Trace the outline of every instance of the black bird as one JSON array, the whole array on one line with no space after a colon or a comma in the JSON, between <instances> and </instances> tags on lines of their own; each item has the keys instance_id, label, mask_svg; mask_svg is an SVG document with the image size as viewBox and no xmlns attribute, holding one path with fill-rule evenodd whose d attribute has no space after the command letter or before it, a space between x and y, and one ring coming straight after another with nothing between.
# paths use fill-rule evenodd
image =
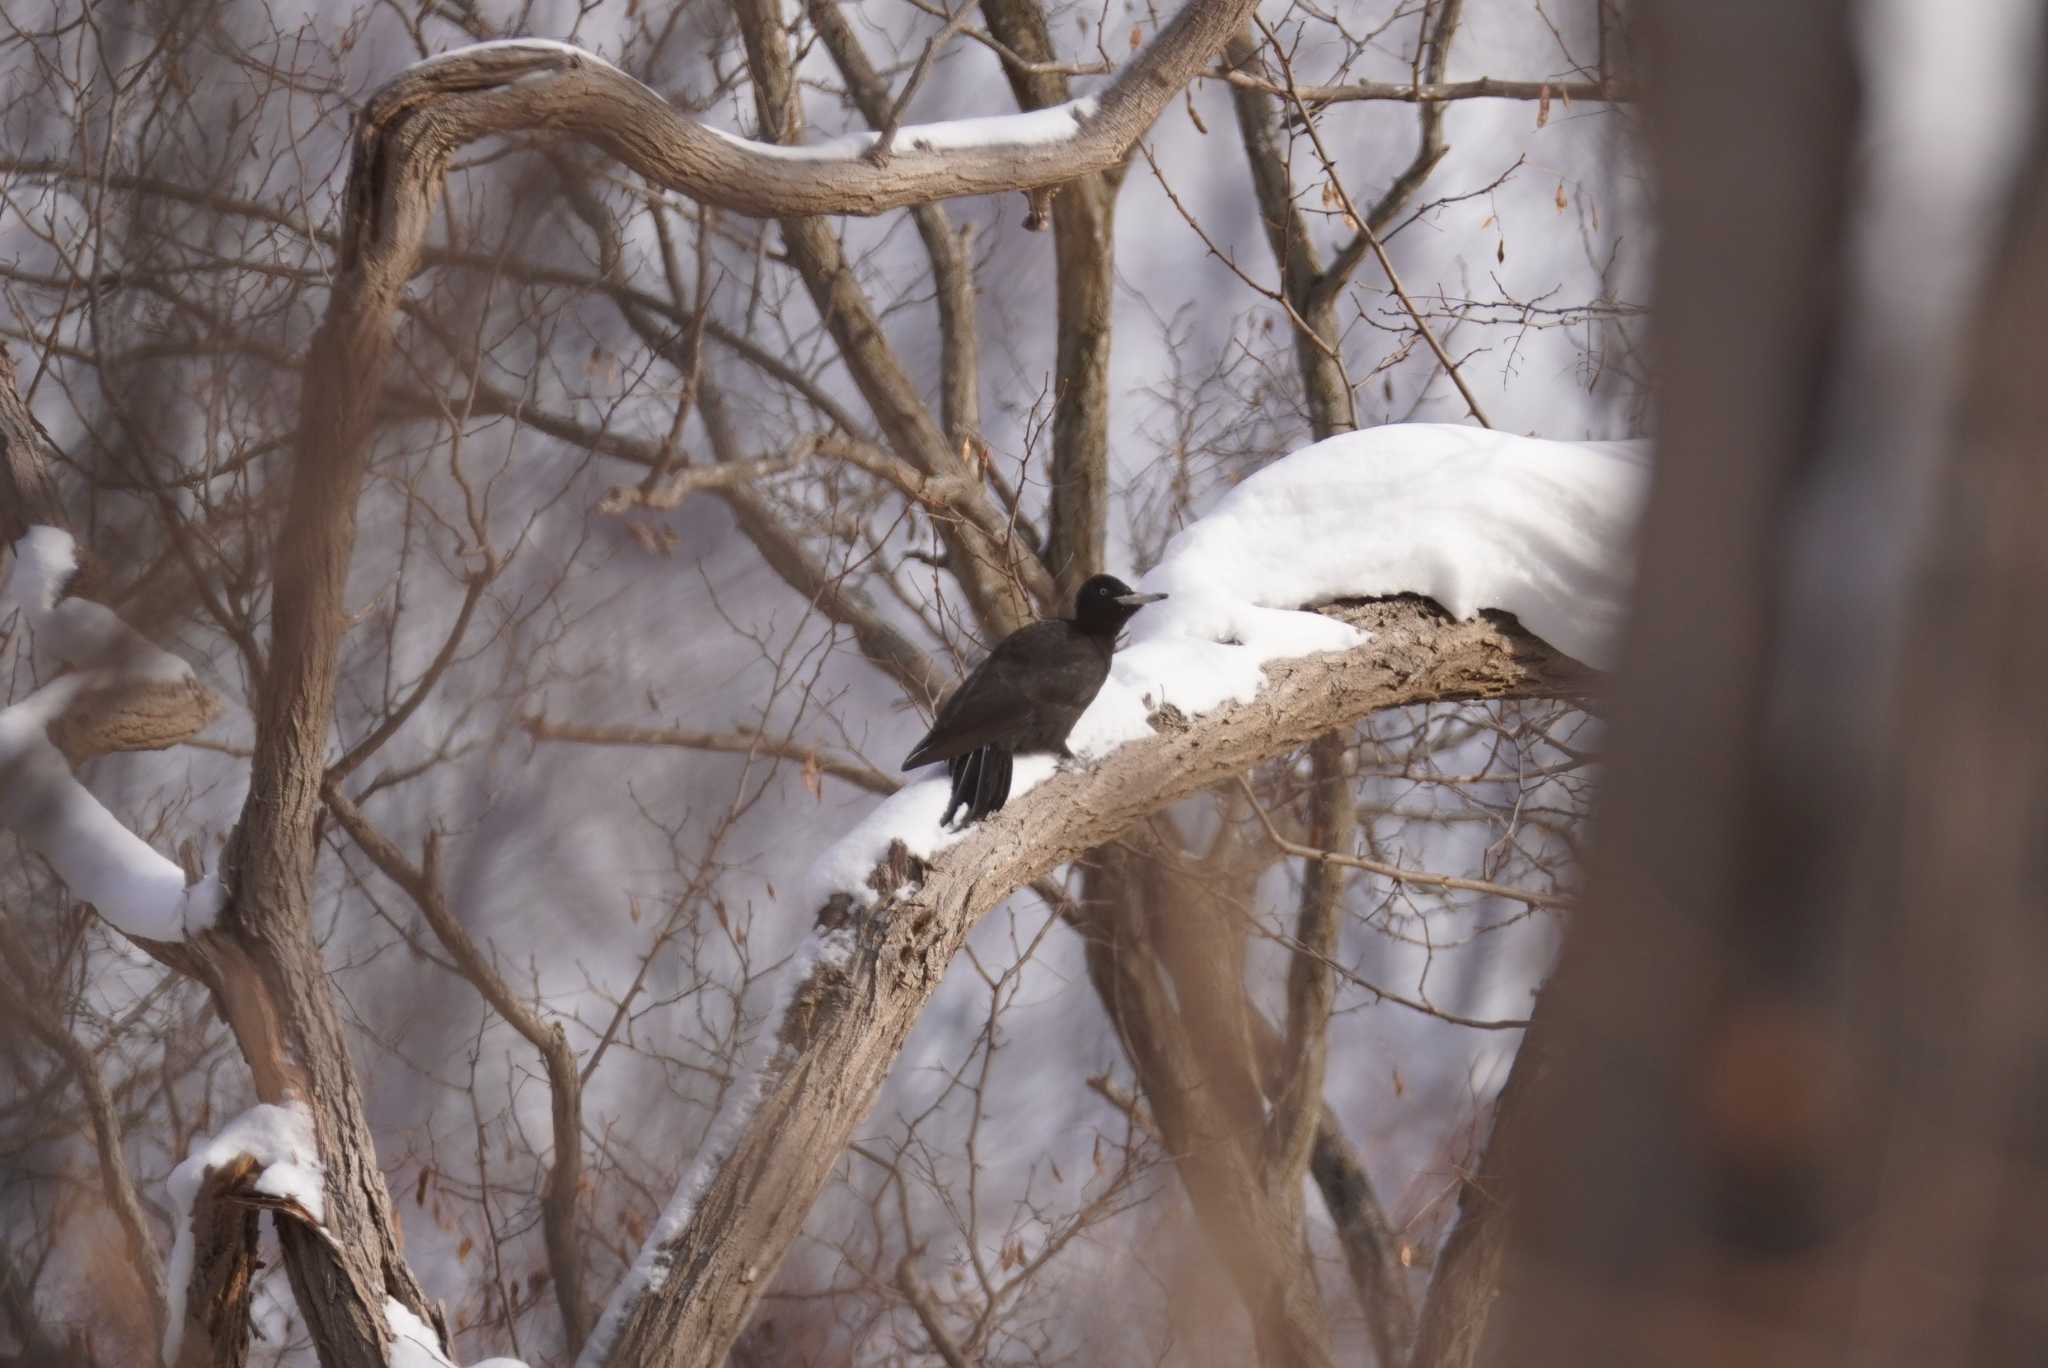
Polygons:
<instances>
[{"instance_id":1,"label":"black bird","mask_svg":"<svg viewBox=\"0 0 2048 1368\"><path fill-rule=\"evenodd\" d=\"M944 760L953 786L941 825L950 825L955 810L965 806L967 824L1002 809L1010 792L1013 755L1019 752L1050 752L1067 757L1066 738L1107 677L1119 632L1141 606L1167 597L1163 594L1141 594L1111 575L1095 575L1079 587L1073 618L1035 622L1004 638L943 703L927 735L904 760L903 770Z\"/></svg>"}]
</instances>

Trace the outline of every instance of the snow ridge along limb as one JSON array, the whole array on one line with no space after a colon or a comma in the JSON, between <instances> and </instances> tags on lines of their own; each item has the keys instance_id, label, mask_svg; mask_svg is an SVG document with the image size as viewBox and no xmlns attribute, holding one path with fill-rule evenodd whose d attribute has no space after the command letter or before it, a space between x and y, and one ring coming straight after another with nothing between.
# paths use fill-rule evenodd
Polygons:
<instances>
[{"instance_id":1,"label":"snow ridge along limb","mask_svg":"<svg viewBox=\"0 0 2048 1368\"><path fill-rule=\"evenodd\" d=\"M1634 531L1649 483L1648 443L1554 441L1452 424L1402 424L1345 433L1302 449L1251 474L1175 537L1137 587L1170 596L1137 614L1104 686L1068 739L1074 753L1090 760L1152 733L1148 718L1168 705L1190 718L1257 695L1271 661L1358 647L1367 634L1305 608L1339 599L1424 594L1462 620L1486 608L1510 612L1533 634L1588 666L1609 664L1631 585ZM949 787L943 778L914 782L876 806L813 863L799 905L815 909L840 892L872 905L867 878L898 840L913 855L927 860L966 835L939 827ZM1050 756L1022 756L1016 760L1013 799L1054 772Z\"/></svg>"},{"instance_id":2,"label":"snow ridge along limb","mask_svg":"<svg viewBox=\"0 0 2048 1368\"><path fill-rule=\"evenodd\" d=\"M61 595L77 568L77 543L63 529L38 525L16 541L7 583L0 590L0 616L17 609L40 643L76 670L47 683L0 714L0 825L15 831L50 862L73 894L93 904L108 922L128 935L173 942L212 925L222 904L222 889L212 875L187 888L182 869L117 820L74 776L69 762L49 738L49 727L88 691L132 681L185 685L194 679L189 664L142 638L102 604Z\"/></svg>"}]
</instances>

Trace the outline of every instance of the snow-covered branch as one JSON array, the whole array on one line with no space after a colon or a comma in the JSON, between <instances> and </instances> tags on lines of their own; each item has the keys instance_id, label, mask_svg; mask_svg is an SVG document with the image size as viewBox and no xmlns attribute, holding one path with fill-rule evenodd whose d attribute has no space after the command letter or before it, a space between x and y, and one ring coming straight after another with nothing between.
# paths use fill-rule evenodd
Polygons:
<instances>
[{"instance_id":1,"label":"snow-covered branch","mask_svg":"<svg viewBox=\"0 0 2048 1368\"><path fill-rule=\"evenodd\" d=\"M1596 678L1580 661L1602 662L1627 588L1627 554L1647 472L1633 444L1559 444L1464 428L1409 427L1350 434L1313 446L1251 477L1175 540L1143 585L1175 595L1143 617L1069 745L1103 760L1090 771L1057 773L1042 756L1019 762L1011 804L996 818L960 834L938 828L947 786L937 779L906 787L821 857L803 897L817 924L781 1010L773 1050L700 1154L584 1350L584 1366L718 1363L803 1223L811 1202L873 1100L919 1013L977 920L1021 886L1127 831L1149 814L1380 709L1434 701L1584 694ZM1509 610L1568 649L1572 659L1498 615L1471 616L1490 606ZM1286 607L1343 598L1349 602L1314 614Z\"/></svg>"},{"instance_id":2,"label":"snow-covered branch","mask_svg":"<svg viewBox=\"0 0 2048 1368\"><path fill-rule=\"evenodd\" d=\"M984 914L1030 880L1126 831L1146 815L1347 722L1387 707L1432 701L1573 693L1589 686L1589 674L1530 637L1490 618L1456 623L1418 598L1364 603L1322 620L1334 629L1372 633L1372 641L1341 652L1275 663L1259 696L1164 730L1118 749L1093 772L1058 774L1011 802L1002 814L927 861L898 841L858 889L834 892L819 910L810 966L787 999L774 1054L752 1085L753 1105L729 1119L730 1141L708 1147L590 1342L583 1364L714 1364L748 1317L856 1125L862 1121L911 1027L968 933ZM945 794L934 781L890 801L900 819L923 799L922 821L934 826Z\"/></svg>"},{"instance_id":3,"label":"snow-covered branch","mask_svg":"<svg viewBox=\"0 0 2048 1368\"><path fill-rule=\"evenodd\" d=\"M237 1260L218 1261L211 1257L214 1242L249 1240L248 1222L257 1208L270 1207L316 1227L325 1219L324 1179L309 1111L300 1103L257 1106L236 1117L212 1137L202 1139L170 1174L167 1185L173 1208L174 1243L167 1272L169 1311L161 1361L170 1368L180 1364L190 1321L198 1332L190 1338L199 1355L193 1362L205 1362L218 1338L213 1329L223 1318L247 1319L249 1288L245 1277L219 1278L221 1262L233 1267Z\"/></svg>"},{"instance_id":4,"label":"snow-covered branch","mask_svg":"<svg viewBox=\"0 0 2048 1368\"><path fill-rule=\"evenodd\" d=\"M758 216L869 214L950 197L1029 189L1065 181L1116 165L1186 83L1204 70L1254 7L1246 0L1190 0L1102 93L1050 109L897 128L885 147L879 134L864 132L798 148L749 140L683 117L662 97L596 55L547 39L511 39L471 45L426 59L398 75L369 101L362 118L367 130L428 113L433 138L462 140L540 126L590 139L650 180L702 202Z\"/></svg>"},{"instance_id":5,"label":"snow-covered branch","mask_svg":"<svg viewBox=\"0 0 2048 1368\"><path fill-rule=\"evenodd\" d=\"M128 935L171 942L212 924L221 902L218 882L209 876L188 888L183 870L123 825L74 777L72 763L109 750L165 747L192 735L217 714L218 705L184 661L144 640L102 604L64 594L78 566L75 540L60 528L37 524L15 543L0 612L14 611L44 648L73 668L0 713L0 825L17 833L53 866L71 892Z\"/></svg>"}]
</instances>

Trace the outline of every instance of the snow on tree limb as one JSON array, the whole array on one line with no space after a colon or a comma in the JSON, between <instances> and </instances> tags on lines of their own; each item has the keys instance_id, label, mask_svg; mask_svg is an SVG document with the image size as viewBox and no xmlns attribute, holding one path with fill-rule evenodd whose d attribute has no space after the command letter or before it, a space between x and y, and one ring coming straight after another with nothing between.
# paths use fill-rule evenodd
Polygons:
<instances>
[{"instance_id":1,"label":"snow on tree limb","mask_svg":"<svg viewBox=\"0 0 2048 1368\"><path fill-rule=\"evenodd\" d=\"M945 785L932 780L901 791L821 857L802 895L817 921L781 1010L771 1058L744 1086L618 1289L582 1365L713 1365L721 1359L803 1223L811 1202L880 1088L918 1015L975 923L1019 887L1125 832L1150 813L1380 709L1434 701L1587 694L1594 673L1488 608L1500 607L1536 620L1584 657L1603 660L1628 586L1628 557L1647 472L1636 445L1556 443L1464 428L1418 425L1347 434L1305 449L1249 478L1175 539L1143 585L1176 594L1141 618L1070 745L1101 760L1090 772L1058 772L1041 756L1019 763L1016 796L999 816L957 835L937 829ZM1391 595L1311 614L1291 606L1344 595ZM1417 595L1425 591L1443 600L1461 621Z\"/></svg>"},{"instance_id":2,"label":"snow on tree limb","mask_svg":"<svg viewBox=\"0 0 2048 1368\"><path fill-rule=\"evenodd\" d=\"M210 721L218 707L184 661L144 640L102 604L63 595L78 566L75 541L60 528L36 524L15 542L0 611L16 610L41 644L74 669L0 712L0 825L16 832L52 865L74 896L93 904L108 922L130 936L173 942L212 925L221 905L221 887L211 875L188 888L183 870L122 824L73 776L74 761L112 749L155 748L182 740Z\"/></svg>"},{"instance_id":3,"label":"snow on tree limb","mask_svg":"<svg viewBox=\"0 0 2048 1368\"><path fill-rule=\"evenodd\" d=\"M1460 618L1488 607L1513 614L1532 632L1572 658L1597 665L1607 661L1626 600L1630 541L1648 475L1641 444L1556 442L1458 425L1406 424L1343 433L1268 465L1232 489L1210 512L1178 533L1140 588L1170 595L1135 618L1103 688L1068 740L1076 755L1095 758L1150 735L1162 708L1185 720L1258 695L1272 661L1363 644L1354 628L1295 607L1334 599L1412 593L1431 597ZM865 879L894 846L925 860L965 837L939 828L949 786L942 778L909 784L874 810L815 862L801 901L814 908L840 892L871 902ZM1055 773L1049 756L1019 756L1011 794L1020 796Z\"/></svg>"},{"instance_id":4,"label":"snow on tree limb","mask_svg":"<svg viewBox=\"0 0 2048 1368\"><path fill-rule=\"evenodd\" d=\"M759 1096L713 1178L690 1203L688 1221L636 1264L661 1267L660 1285L628 1283L616 1295L616 1338L585 1356L584 1365L713 1365L742 1328L955 953L981 917L1028 881L1123 833L1147 815L1326 731L1384 708L1431 701L1582 694L1594 684L1593 674L1497 617L1455 622L1421 599L1401 598L1349 607L1339 614L1344 625L1374 634L1363 647L1268 666L1269 686L1250 702L1232 704L1118 749L1091 772L1059 773L928 863L899 846L870 877L873 908L842 892L817 911L819 938L831 937L846 953L815 954L782 1013L774 1055L751 1085Z\"/></svg>"},{"instance_id":5,"label":"snow on tree limb","mask_svg":"<svg viewBox=\"0 0 2048 1368\"><path fill-rule=\"evenodd\" d=\"M1076 178L1118 164L1185 83L1202 73L1254 7L1248 0L1189 0L1101 94L1054 109L901 128L879 155L876 135L855 135L819 145L788 147L738 137L685 118L659 95L596 55L547 39L510 39L471 45L415 63L384 86L366 105L361 126L372 130L425 113L428 137L464 141L485 135L544 126L591 140L652 181L708 204L757 216L869 214L950 197L1030 189Z\"/></svg>"},{"instance_id":6,"label":"snow on tree limb","mask_svg":"<svg viewBox=\"0 0 2048 1368\"><path fill-rule=\"evenodd\" d=\"M199 1246L197 1221L220 1213L204 1210L217 1204L273 1208L316 1226L325 1218L324 1175L318 1155L312 1118L303 1104L258 1105L236 1117L212 1137L202 1137L165 1182L172 1202L173 1247L167 1270L169 1309L162 1355L164 1365L179 1365L189 1316L201 1324L194 1343L209 1351L214 1338L207 1328L218 1308L187 1298L196 1278L203 1298L208 1293L209 1271ZM246 1303L245 1288L225 1289L236 1302ZM246 1304L227 1308L231 1314L247 1317Z\"/></svg>"}]
</instances>

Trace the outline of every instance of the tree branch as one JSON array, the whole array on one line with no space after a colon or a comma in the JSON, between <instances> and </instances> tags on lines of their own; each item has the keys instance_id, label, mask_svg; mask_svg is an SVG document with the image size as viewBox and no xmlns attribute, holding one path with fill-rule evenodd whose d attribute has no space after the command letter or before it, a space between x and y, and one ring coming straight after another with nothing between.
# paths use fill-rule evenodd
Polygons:
<instances>
[{"instance_id":1,"label":"tree branch","mask_svg":"<svg viewBox=\"0 0 2048 1368\"><path fill-rule=\"evenodd\" d=\"M1585 671L1501 620L1450 621L1423 600L1370 602L1343 615L1378 634L1368 647L1269 666L1270 685L1251 702L1217 711L1117 751L1090 772L1061 774L1011 803L1004 812L930 864L903 855L870 877L883 901L864 912L849 894L834 895L820 911L812 959L781 1015L774 1053L752 1084L753 1106L731 1118L730 1136L704 1161L717 1167L680 1192L673 1227L654 1236L636 1267L642 1274L623 1283L583 1362L653 1368L717 1364L745 1322L855 1128L864 1117L918 1015L973 925L1015 889L1127 830L1149 813L1378 709L1427 701L1584 693L1589 681Z\"/></svg>"},{"instance_id":2,"label":"tree branch","mask_svg":"<svg viewBox=\"0 0 2048 1368\"><path fill-rule=\"evenodd\" d=\"M1476 99L1504 99L1522 101L1557 100L1568 107L1572 102L1629 103L1640 95L1632 81L1549 81L1480 78L1459 82L1426 81L1421 83L1364 81L1339 85L1301 85L1293 89L1309 106L1358 101L1374 101L1419 104L1437 104ZM1277 96L1289 96L1289 88L1234 66L1210 72L1234 87Z\"/></svg>"},{"instance_id":3,"label":"tree branch","mask_svg":"<svg viewBox=\"0 0 2048 1368\"><path fill-rule=\"evenodd\" d=\"M724 733L701 732L676 729L592 725L557 722L538 715L522 719L522 725L533 740L568 742L598 746L656 746L741 755L762 754L815 767L818 772L886 797L901 788L901 782L867 764L746 728Z\"/></svg>"}]
</instances>

